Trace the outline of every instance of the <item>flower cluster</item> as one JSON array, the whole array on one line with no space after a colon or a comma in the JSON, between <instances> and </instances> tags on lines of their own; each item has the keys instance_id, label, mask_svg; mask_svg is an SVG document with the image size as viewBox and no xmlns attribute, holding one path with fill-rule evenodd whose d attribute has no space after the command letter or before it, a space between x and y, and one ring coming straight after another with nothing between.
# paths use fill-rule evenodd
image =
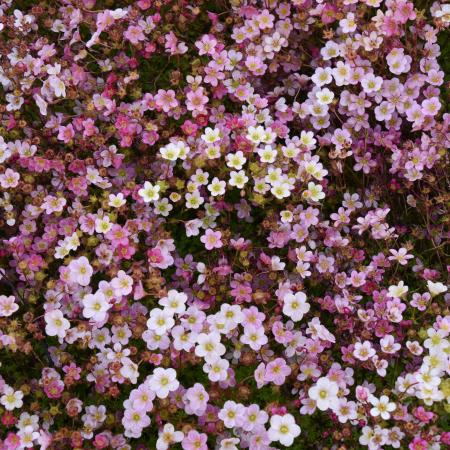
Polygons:
<instances>
[{"instance_id":1,"label":"flower cluster","mask_svg":"<svg viewBox=\"0 0 450 450\"><path fill-rule=\"evenodd\" d=\"M448 284L448 159L450 114L446 110L450 49L447 44L450 8L444 1L380 0L68 0L52 1L4 0L0 2L0 380L0 449L155 449L230 450L398 448L440 450L450 445L446 419L450 410L450 320Z\"/></svg>"}]
</instances>

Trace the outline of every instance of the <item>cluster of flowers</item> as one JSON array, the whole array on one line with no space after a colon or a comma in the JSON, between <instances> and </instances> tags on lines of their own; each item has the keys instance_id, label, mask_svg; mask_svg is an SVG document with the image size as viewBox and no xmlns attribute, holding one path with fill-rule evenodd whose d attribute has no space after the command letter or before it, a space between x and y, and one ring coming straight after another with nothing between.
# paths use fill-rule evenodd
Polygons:
<instances>
[{"instance_id":1,"label":"cluster of flowers","mask_svg":"<svg viewBox=\"0 0 450 450\"><path fill-rule=\"evenodd\" d=\"M37 2L6 0L0 2L0 374L0 449L97 449L272 450L286 446L298 449L406 448L410 450L443 449L450 445L445 419L450 409L450 321L446 246L449 218L446 214L450 114L445 112L445 57L438 43L450 24L450 4L402 0L136 0L66 0Z\"/></svg>"}]
</instances>

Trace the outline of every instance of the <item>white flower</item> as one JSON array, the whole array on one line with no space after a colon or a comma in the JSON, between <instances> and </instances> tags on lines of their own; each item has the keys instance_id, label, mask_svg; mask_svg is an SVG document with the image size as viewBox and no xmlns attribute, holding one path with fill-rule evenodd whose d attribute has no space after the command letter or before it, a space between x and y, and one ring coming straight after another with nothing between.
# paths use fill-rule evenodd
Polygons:
<instances>
[{"instance_id":1,"label":"white flower","mask_svg":"<svg viewBox=\"0 0 450 450\"><path fill-rule=\"evenodd\" d=\"M111 285L114 290L115 296L119 297L129 295L132 291L133 283L133 279L122 270L119 270L116 277L111 280Z\"/></svg>"},{"instance_id":2,"label":"white flower","mask_svg":"<svg viewBox=\"0 0 450 450\"><path fill-rule=\"evenodd\" d=\"M127 357L122 357L120 361L122 365L121 370L120 368L120 373L124 378L128 378L132 384L136 384L139 376L138 365L132 361L132 360Z\"/></svg>"},{"instance_id":3,"label":"white flower","mask_svg":"<svg viewBox=\"0 0 450 450\"><path fill-rule=\"evenodd\" d=\"M167 295L159 300L159 304L164 307L164 310L171 314L183 314L186 308L187 295L173 289L168 291Z\"/></svg>"},{"instance_id":4,"label":"white flower","mask_svg":"<svg viewBox=\"0 0 450 450\"><path fill-rule=\"evenodd\" d=\"M185 196L186 202L186 207L190 209L197 209L204 203L204 199L203 198L198 190L195 190L195 191L191 193L187 193Z\"/></svg>"},{"instance_id":5,"label":"white flower","mask_svg":"<svg viewBox=\"0 0 450 450\"><path fill-rule=\"evenodd\" d=\"M277 154L277 151L273 149L270 145L266 145L265 147L261 149L261 148L257 150L257 152L260 157L261 162L266 163L271 163L275 162Z\"/></svg>"},{"instance_id":6,"label":"white flower","mask_svg":"<svg viewBox=\"0 0 450 450\"><path fill-rule=\"evenodd\" d=\"M205 151L208 158L209 159L215 159L219 158L221 154L220 151L220 146L218 145L211 144L210 146L209 144Z\"/></svg>"},{"instance_id":7,"label":"white flower","mask_svg":"<svg viewBox=\"0 0 450 450\"><path fill-rule=\"evenodd\" d=\"M154 370L153 374L149 378L149 385L151 390L155 393L157 397L164 399L169 395L169 392L177 390L179 386L179 382L176 378L176 372L173 368L166 369L158 367Z\"/></svg>"},{"instance_id":8,"label":"white flower","mask_svg":"<svg viewBox=\"0 0 450 450\"><path fill-rule=\"evenodd\" d=\"M355 20L355 15L352 13L347 13L347 14L346 18L339 21L339 25L341 26L344 33L349 33L355 31L357 27Z\"/></svg>"},{"instance_id":9,"label":"white flower","mask_svg":"<svg viewBox=\"0 0 450 450\"><path fill-rule=\"evenodd\" d=\"M428 388L437 388L441 382L441 378L432 372L429 367L425 366L423 366L419 372L415 374L415 377L418 383L422 384ZM416 387L420 387L418 386L416 385Z\"/></svg>"},{"instance_id":10,"label":"white flower","mask_svg":"<svg viewBox=\"0 0 450 450\"><path fill-rule=\"evenodd\" d=\"M323 191L322 185L318 184L316 184L313 182L309 182L308 184L308 188L307 190L303 192L303 196L307 199L312 201L317 202L324 198L325 198L325 194Z\"/></svg>"},{"instance_id":11,"label":"white flower","mask_svg":"<svg viewBox=\"0 0 450 450\"><path fill-rule=\"evenodd\" d=\"M364 77L361 81L361 85L363 88L364 92L369 93L378 91L381 87L383 83L383 78L379 77L380 76L375 76L371 73L369 74L364 76Z\"/></svg>"},{"instance_id":12,"label":"white flower","mask_svg":"<svg viewBox=\"0 0 450 450\"><path fill-rule=\"evenodd\" d=\"M383 352L389 354L394 354L400 350L401 349L401 345L397 343L395 343L395 338L391 335L385 335L380 341L380 345Z\"/></svg>"},{"instance_id":13,"label":"white flower","mask_svg":"<svg viewBox=\"0 0 450 450\"><path fill-rule=\"evenodd\" d=\"M265 129L261 126L257 126L257 127L250 126L248 129L248 134L247 132L246 138L255 144L258 144L263 141L265 133Z\"/></svg>"},{"instance_id":14,"label":"white flower","mask_svg":"<svg viewBox=\"0 0 450 450\"><path fill-rule=\"evenodd\" d=\"M200 333L197 338L197 345L195 348L195 354L200 357L203 357L207 363L211 363L224 354L226 350L224 345L220 341L220 335L217 333L212 333L208 334L204 333Z\"/></svg>"},{"instance_id":15,"label":"white flower","mask_svg":"<svg viewBox=\"0 0 450 450\"><path fill-rule=\"evenodd\" d=\"M224 381L227 379L228 375L227 371L229 367L229 363L228 360L220 358L216 358L209 363L205 363L203 367L204 372L208 374L209 380L213 382Z\"/></svg>"},{"instance_id":16,"label":"white flower","mask_svg":"<svg viewBox=\"0 0 450 450\"><path fill-rule=\"evenodd\" d=\"M98 218L95 219L95 230L97 233L104 234L108 233L111 229L113 225L110 220L109 216L105 216Z\"/></svg>"},{"instance_id":17,"label":"white flower","mask_svg":"<svg viewBox=\"0 0 450 450\"><path fill-rule=\"evenodd\" d=\"M282 199L290 196L290 186L288 183L284 182L274 182L270 191L277 199Z\"/></svg>"},{"instance_id":18,"label":"white flower","mask_svg":"<svg viewBox=\"0 0 450 450\"><path fill-rule=\"evenodd\" d=\"M164 450L168 449L171 445L182 441L184 437L184 433L180 431L175 431L174 426L170 423L166 423L161 431L160 431L158 439L156 443L156 450Z\"/></svg>"},{"instance_id":19,"label":"white flower","mask_svg":"<svg viewBox=\"0 0 450 450\"><path fill-rule=\"evenodd\" d=\"M123 193L118 193L117 195L111 194L109 196L109 200L108 205L115 208L119 208L125 204L126 202Z\"/></svg>"},{"instance_id":20,"label":"white flower","mask_svg":"<svg viewBox=\"0 0 450 450\"><path fill-rule=\"evenodd\" d=\"M218 450L238 450L237 444L239 444L240 440L237 438L229 438L225 439L222 439L220 443L220 446Z\"/></svg>"},{"instance_id":21,"label":"white flower","mask_svg":"<svg viewBox=\"0 0 450 450\"><path fill-rule=\"evenodd\" d=\"M293 220L294 216L292 212L288 210L284 210L280 212L280 218L282 223L291 223Z\"/></svg>"},{"instance_id":22,"label":"white flower","mask_svg":"<svg viewBox=\"0 0 450 450\"><path fill-rule=\"evenodd\" d=\"M317 91L315 95L319 104L323 105L327 105L331 103L333 101L334 97L334 93L330 90L327 88L325 88L318 91Z\"/></svg>"},{"instance_id":23,"label":"white flower","mask_svg":"<svg viewBox=\"0 0 450 450\"><path fill-rule=\"evenodd\" d=\"M376 351L372 348L372 346L371 342L366 340L362 343L360 342L356 342L354 346L353 356L358 359L362 361L366 361L375 355Z\"/></svg>"},{"instance_id":24,"label":"white flower","mask_svg":"<svg viewBox=\"0 0 450 450\"><path fill-rule=\"evenodd\" d=\"M279 256L272 256L271 261L271 270L276 271L280 271L285 269L286 263L282 262Z\"/></svg>"},{"instance_id":25,"label":"white flower","mask_svg":"<svg viewBox=\"0 0 450 450\"><path fill-rule=\"evenodd\" d=\"M370 395L368 400L373 406L370 411L371 415L375 417L380 416L382 419L387 420L390 418L390 413L396 409L396 405L394 402L390 402L388 397L385 394L378 399L372 395Z\"/></svg>"},{"instance_id":26,"label":"white flower","mask_svg":"<svg viewBox=\"0 0 450 450\"><path fill-rule=\"evenodd\" d=\"M226 185L225 181L221 181L216 176L208 186L208 190L210 191L212 196L216 196L223 195L225 192Z\"/></svg>"},{"instance_id":27,"label":"white flower","mask_svg":"<svg viewBox=\"0 0 450 450\"><path fill-rule=\"evenodd\" d=\"M4 395L0 399L0 403L4 406L6 410L11 411L17 408L22 407L23 403L22 399L24 394L21 390L15 391L12 387L8 386L3 389Z\"/></svg>"},{"instance_id":28,"label":"white flower","mask_svg":"<svg viewBox=\"0 0 450 450\"><path fill-rule=\"evenodd\" d=\"M160 149L161 156L165 159L172 161L174 161L179 158L180 153L180 149L177 145L173 143L169 143L169 144L165 146Z\"/></svg>"},{"instance_id":29,"label":"white flower","mask_svg":"<svg viewBox=\"0 0 450 450\"><path fill-rule=\"evenodd\" d=\"M220 140L220 130L215 128L216 129L213 129L209 127L208 127L204 130L204 134L202 134L201 139L205 142L209 144L212 144Z\"/></svg>"},{"instance_id":30,"label":"white flower","mask_svg":"<svg viewBox=\"0 0 450 450\"><path fill-rule=\"evenodd\" d=\"M175 322L171 313L166 310L164 310L157 308L155 308L150 311L150 317L147 322L147 327L151 330L155 331L158 335L162 335L174 326Z\"/></svg>"},{"instance_id":31,"label":"white flower","mask_svg":"<svg viewBox=\"0 0 450 450\"><path fill-rule=\"evenodd\" d=\"M331 77L332 69L328 67L324 68L318 67L320 68L316 68L314 74L311 78L311 79L316 86L322 86L328 84L332 81L332 75Z\"/></svg>"},{"instance_id":32,"label":"white flower","mask_svg":"<svg viewBox=\"0 0 450 450\"><path fill-rule=\"evenodd\" d=\"M295 438L299 436L301 432L301 428L295 423L294 417L290 414L286 414L282 416L280 415L275 415L271 417L270 422L270 427L268 431L268 436L272 442L275 441L281 442L280 443L285 446L291 446Z\"/></svg>"},{"instance_id":33,"label":"white flower","mask_svg":"<svg viewBox=\"0 0 450 450\"><path fill-rule=\"evenodd\" d=\"M55 75L51 75L48 80L51 87L56 97L65 97L66 95L66 91L64 82L58 77Z\"/></svg>"},{"instance_id":34,"label":"white flower","mask_svg":"<svg viewBox=\"0 0 450 450\"><path fill-rule=\"evenodd\" d=\"M333 381L331 381L326 377L322 377L317 380L316 384L309 389L308 394L311 399L315 400L317 406L320 410L324 411L330 408L334 410L338 408L339 404L339 399L337 395L339 390L339 387L337 383Z\"/></svg>"},{"instance_id":35,"label":"white flower","mask_svg":"<svg viewBox=\"0 0 450 450\"><path fill-rule=\"evenodd\" d=\"M224 403L223 408L219 411L218 416L224 423L225 427L230 428L241 426L243 420L243 416L245 408L242 404L229 400Z\"/></svg>"},{"instance_id":36,"label":"white flower","mask_svg":"<svg viewBox=\"0 0 450 450\"><path fill-rule=\"evenodd\" d=\"M149 203L147 202L158 200L159 196L160 186L156 184L157 185L153 185L148 181L146 181L143 188L139 189L138 194L143 198L144 202Z\"/></svg>"},{"instance_id":37,"label":"white flower","mask_svg":"<svg viewBox=\"0 0 450 450\"><path fill-rule=\"evenodd\" d=\"M243 166L247 160L243 155L243 151L238 151L238 152L226 155L227 165L229 167L238 170L242 169Z\"/></svg>"},{"instance_id":38,"label":"white flower","mask_svg":"<svg viewBox=\"0 0 450 450\"><path fill-rule=\"evenodd\" d=\"M447 291L447 287L442 283L440 282L436 282L436 283L429 280L427 282L428 289L433 298L434 297L438 295Z\"/></svg>"},{"instance_id":39,"label":"white flower","mask_svg":"<svg viewBox=\"0 0 450 450\"><path fill-rule=\"evenodd\" d=\"M204 171L201 169L197 169L194 175L191 176L192 181L196 184L199 185L208 185L209 173Z\"/></svg>"},{"instance_id":40,"label":"white flower","mask_svg":"<svg viewBox=\"0 0 450 450\"><path fill-rule=\"evenodd\" d=\"M156 202L155 207L155 213L164 217L167 217L173 208L172 204L170 204L168 199L167 198L163 198L162 200Z\"/></svg>"},{"instance_id":41,"label":"white flower","mask_svg":"<svg viewBox=\"0 0 450 450\"><path fill-rule=\"evenodd\" d=\"M180 325L177 325L171 329L171 334L173 338L173 347L179 351L183 350L188 352L194 347L197 337L197 333L193 332L190 332Z\"/></svg>"},{"instance_id":42,"label":"white flower","mask_svg":"<svg viewBox=\"0 0 450 450\"><path fill-rule=\"evenodd\" d=\"M311 131L302 131L300 135L300 140L301 144L311 150L315 147L317 141L314 137L314 133Z\"/></svg>"},{"instance_id":43,"label":"white flower","mask_svg":"<svg viewBox=\"0 0 450 450\"><path fill-rule=\"evenodd\" d=\"M103 293L98 291L94 294L88 294L83 297L82 302L84 307L83 311L83 315L85 318L92 319L97 322L101 322L106 319L107 312L111 307L111 306L106 299Z\"/></svg>"},{"instance_id":44,"label":"white flower","mask_svg":"<svg viewBox=\"0 0 450 450\"><path fill-rule=\"evenodd\" d=\"M408 291L408 286L405 286L403 281L401 281L396 285L389 286L387 295L388 297L397 298L402 298Z\"/></svg>"},{"instance_id":45,"label":"white flower","mask_svg":"<svg viewBox=\"0 0 450 450\"><path fill-rule=\"evenodd\" d=\"M8 103L6 107L7 111L12 111L19 110L24 102L24 99L20 96L16 96L13 94L6 94L6 99Z\"/></svg>"},{"instance_id":46,"label":"white flower","mask_svg":"<svg viewBox=\"0 0 450 450\"><path fill-rule=\"evenodd\" d=\"M296 294L288 293L284 298L283 313L289 317L295 322L300 321L303 317L310 309L310 305L307 303L306 296L303 292L297 292Z\"/></svg>"},{"instance_id":47,"label":"white flower","mask_svg":"<svg viewBox=\"0 0 450 450\"><path fill-rule=\"evenodd\" d=\"M449 23L450 21L450 4L449 4L438 5L440 9L438 9L433 13L434 17L441 19L444 23Z\"/></svg>"},{"instance_id":48,"label":"white flower","mask_svg":"<svg viewBox=\"0 0 450 450\"><path fill-rule=\"evenodd\" d=\"M32 426L24 426L26 427L20 429L17 434L20 438L20 448L32 448L33 446L33 441L34 441L40 436L39 432L35 431L34 430Z\"/></svg>"},{"instance_id":49,"label":"white flower","mask_svg":"<svg viewBox=\"0 0 450 450\"><path fill-rule=\"evenodd\" d=\"M426 339L424 343L424 347L430 350L430 353L435 353L435 350L439 350L446 351L450 345L449 341L450 340L446 339L447 333L443 330L436 330L433 328L429 328L427 331L428 339Z\"/></svg>"},{"instance_id":50,"label":"white flower","mask_svg":"<svg viewBox=\"0 0 450 450\"><path fill-rule=\"evenodd\" d=\"M269 127L270 128L265 129L264 132L262 139L262 142L266 144L272 144L275 140L277 136L275 132Z\"/></svg>"},{"instance_id":51,"label":"white flower","mask_svg":"<svg viewBox=\"0 0 450 450\"><path fill-rule=\"evenodd\" d=\"M237 172L235 171L231 171L230 174L230 179L229 184L236 187L240 189L242 189L248 181L249 179L246 175L244 171L245 170L241 170Z\"/></svg>"},{"instance_id":52,"label":"white flower","mask_svg":"<svg viewBox=\"0 0 450 450\"><path fill-rule=\"evenodd\" d=\"M48 336L57 336L61 338L64 338L68 329L70 328L70 322L65 318L60 310L56 309L57 310L47 311L44 317L46 324L45 331Z\"/></svg>"}]
</instances>

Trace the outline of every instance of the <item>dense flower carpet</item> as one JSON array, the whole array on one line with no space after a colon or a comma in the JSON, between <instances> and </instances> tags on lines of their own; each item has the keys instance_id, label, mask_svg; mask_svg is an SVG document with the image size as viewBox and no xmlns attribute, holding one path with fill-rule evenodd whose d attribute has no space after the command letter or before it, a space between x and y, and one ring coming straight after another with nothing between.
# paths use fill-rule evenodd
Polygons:
<instances>
[{"instance_id":1,"label":"dense flower carpet","mask_svg":"<svg viewBox=\"0 0 450 450\"><path fill-rule=\"evenodd\" d=\"M449 275L450 5L447 1L406 0L0 0L0 450L168 450L274 450L289 447L295 450L444 450L450 447L450 309Z\"/></svg>"}]
</instances>

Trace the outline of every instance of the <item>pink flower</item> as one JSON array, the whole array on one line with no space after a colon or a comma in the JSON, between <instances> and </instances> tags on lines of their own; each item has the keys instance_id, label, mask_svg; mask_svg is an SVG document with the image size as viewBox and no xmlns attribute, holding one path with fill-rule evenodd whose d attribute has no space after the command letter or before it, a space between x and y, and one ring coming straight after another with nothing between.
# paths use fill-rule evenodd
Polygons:
<instances>
[{"instance_id":1,"label":"pink flower","mask_svg":"<svg viewBox=\"0 0 450 450\"><path fill-rule=\"evenodd\" d=\"M205 106L209 101L208 97L204 93L204 87L200 87L195 90L189 91L186 95L186 108L190 111L196 112L197 113L201 113L205 111Z\"/></svg>"},{"instance_id":2,"label":"pink flower","mask_svg":"<svg viewBox=\"0 0 450 450\"><path fill-rule=\"evenodd\" d=\"M137 44L141 41L145 40L145 36L141 27L139 26L132 25L124 32L124 37L129 40L132 44Z\"/></svg>"},{"instance_id":3,"label":"pink flower","mask_svg":"<svg viewBox=\"0 0 450 450\"><path fill-rule=\"evenodd\" d=\"M75 134L74 128L73 128L72 124L70 124L66 126L62 126L59 128L58 139L62 141L67 144L68 143L72 140Z\"/></svg>"},{"instance_id":4,"label":"pink flower","mask_svg":"<svg viewBox=\"0 0 450 450\"><path fill-rule=\"evenodd\" d=\"M282 385L285 381L286 377L290 375L291 369L286 363L286 361L282 358L277 358L267 364L264 379L267 382L272 382L276 385Z\"/></svg>"},{"instance_id":5,"label":"pink flower","mask_svg":"<svg viewBox=\"0 0 450 450\"><path fill-rule=\"evenodd\" d=\"M185 450L208 450L207 441L207 435L203 433L199 433L195 430L191 430L184 438L182 442L182 448Z\"/></svg>"},{"instance_id":6,"label":"pink flower","mask_svg":"<svg viewBox=\"0 0 450 450\"><path fill-rule=\"evenodd\" d=\"M205 244L205 248L208 250L211 250L215 248L221 248L223 245L221 238L222 235L220 231L215 232L211 229L207 229L204 235L200 238L201 242Z\"/></svg>"},{"instance_id":7,"label":"pink flower","mask_svg":"<svg viewBox=\"0 0 450 450\"><path fill-rule=\"evenodd\" d=\"M20 177L20 174L9 168L7 168L5 172L1 174L0 175L0 185L3 189L14 188L18 186Z\"/></svg>"},{"instance_id":8,"label":"pink flower","mask_svg":"<svg viewBox=\"0 0 450 450\"><path fill-rule=\"evenodd\" d=\"M15 302L15 298L14 296L10 296L0 295L0 317L8 317L10 316L19 309L19 307Z\"/></svg>"},{"instance_id":9,"label":"pink flower","mask_svg":"<svg viewBox=\"0 0 450 450\"><path fill-rule=\"evenodd\" d=\"M409 444L408 448L411 450L427 450L429 447L428 442L424 439L418 436L416 436L413 441Z\"/></svg>"},{"instance_id":10,"label":"pink flower","mask_svg":"<svg viewBox=\"0 0 450 450\"><path fill-rule=\"evenodd\" d=\"M168 112L172 109L176 108L178 106L178 102L175 97L175 92L172 90L168 90L166 91L162 89L159 89L157 94L154 98L157 106L159 106L164 112Z\"/></svg>"},{"instance_id":11,"label":"pink flower","mask_svg":"<svg viewBox=\"0 0 450 450\"><path fill-rule=\"evenodd\" d=\"M211 55L214 54L215 50L215 46L217 45L217 40L213 37L209 35L204 35L201 39L201 40L196 42L195 45L199 50L199 55L203 55L207 54Z\"/></svg>"}]
</instances>

